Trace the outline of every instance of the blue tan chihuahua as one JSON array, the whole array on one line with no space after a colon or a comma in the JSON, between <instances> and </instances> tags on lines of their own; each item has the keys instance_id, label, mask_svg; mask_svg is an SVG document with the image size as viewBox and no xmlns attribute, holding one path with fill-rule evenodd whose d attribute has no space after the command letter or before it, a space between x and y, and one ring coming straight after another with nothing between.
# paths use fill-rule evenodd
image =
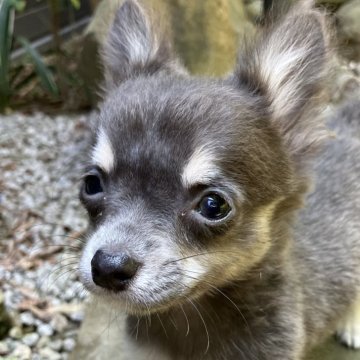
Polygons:
<instances>
[{"instance_id":1,"label":"blue tan chihuahua","mask_svg":"<svg viewBox=\"0 0 360 360\"><path fill-rule=\"evenodd\" d=\"M313 7L309 1L299 3L240 50L236 67L231 75L220 79L191 77L175 56L166 35L138 1L128 0L118 10L103 51L106 76L106 94L99 113L99 123L90 163L85 173L80 197L89 214L91 225L80 263L80 271L83 285L103 302L125 314L123 325L126 347L119 348L119 359L238 360L301 360L305 355L305 351L332 333L337 333L342 342L353 348L360 348L360 136L359 103L350 104L326 122L338 136L331 138L320 120L319 102L328 73L329 39L324 15Z\"/></svg>"}]
</instances>

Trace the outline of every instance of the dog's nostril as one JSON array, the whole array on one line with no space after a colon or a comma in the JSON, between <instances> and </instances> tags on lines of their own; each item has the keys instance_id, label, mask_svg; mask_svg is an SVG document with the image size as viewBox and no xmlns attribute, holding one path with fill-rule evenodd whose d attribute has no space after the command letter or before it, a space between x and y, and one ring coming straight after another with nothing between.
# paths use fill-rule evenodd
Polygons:
<instances>
[{"instance_id":1,"label":"dog's nostril","mask_svg":"<svg viewBox=\"0 0 360 360\"><path fill-rule=\"evenodd\" d=\"M107 253L102 250L98 250L95 254L91 262L92 276L94 283L99 286L114 291L120 291L124 290L127 284L135 275L140 265L141 264L124 253Z\"/></svg>"}]
</instances>

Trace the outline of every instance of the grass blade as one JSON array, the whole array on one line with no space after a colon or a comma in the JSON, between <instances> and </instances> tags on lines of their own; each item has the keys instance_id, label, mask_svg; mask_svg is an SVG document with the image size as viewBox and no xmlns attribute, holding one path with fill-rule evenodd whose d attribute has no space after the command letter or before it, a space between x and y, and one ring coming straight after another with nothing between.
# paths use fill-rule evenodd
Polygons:
<instances>
[{"instance_id":1,"label":"grass blade","mask_svg":"<svg viewBox=\"0 0 360 360\"><path fill-rule=\"evenodd\" d=\"M81 4L80 0L70 0L71 4L72 5L74 9L79 10L81 6Z\"/></svg>"},{"instance_id":2,"label":"grass blade","mask_svg":"<svg viewBox=\"0 0 360 360\"><path fill-rule=\"evenodd\" d=\"M17 40L24 48L27 54L35 65L35 69L38 76L44 89L48 91L51 95L57 96L59 95L59 91L55 81L52 73L43 61L41 56L31 45L25 38L21 37L17 38Z\"/></svg>"},{"instance_id":3,"label":"grass blade","mask_svg":"<svg viewBox=\"0 0 360 360\"><path fill-rule=\"evenodd\" d=\"M10 94L9 77L8 78L9 70L9 61L13 35L14 13L15 13L14 2L13 0L0 0L0 110L6 106L7 100Z\"/></svg>"}]
</instances>

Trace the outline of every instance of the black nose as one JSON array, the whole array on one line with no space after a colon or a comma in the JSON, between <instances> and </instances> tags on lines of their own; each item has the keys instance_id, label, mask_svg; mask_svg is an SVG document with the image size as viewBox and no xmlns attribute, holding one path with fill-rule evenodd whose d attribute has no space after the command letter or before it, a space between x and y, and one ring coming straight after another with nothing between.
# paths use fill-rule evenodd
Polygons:
<instances>
[{"instance_id":1,"label":"black nose","mask_svg":"<svg viewBox=\"0 0 360 360\"><path fill-rule=\"evenodd\" d=\"M124 253L113 253L109 254L102 250L98 250L95 254L91 262L92 272L92 277L95 284L104 288L115 291L120 291L124 290L129 281L134 277L140 265L141 264Z\"/></svg>"}]
</instances>

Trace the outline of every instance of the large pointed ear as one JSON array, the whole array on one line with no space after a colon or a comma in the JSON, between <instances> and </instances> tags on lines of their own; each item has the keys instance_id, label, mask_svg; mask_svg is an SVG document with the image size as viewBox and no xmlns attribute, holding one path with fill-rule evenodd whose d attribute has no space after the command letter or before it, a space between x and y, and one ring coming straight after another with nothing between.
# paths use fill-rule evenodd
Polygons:
<instances>
[{"instance_id":1,"label":"large pointed ear","mask_svg":"<svg viewBox=\"0 0 360 360\"><path fill-rule=\"evenodd\" d=\"M156 26L153 18L147 14L145 10L137 0L126 0L117 11L109 32L108 37L102 52L103 62L105 69L105 77L107 87L113 87L130 78L142 75L150 75L162 70L184 72L177 59L173 56L170 41L166 38L164 29L160 26Z\"/></svg>"},{"instance_id":2,"label":"large pointed ear","mask_svg":"<svg viewBox=\"0 0 360 360\"><path fill-rule=\"evenodd\" d=\"M314 117L310 116L310 110L315 109L314 104L323 89L324 80L328 73L327 61L328 55L328 38L324 15L319 11L312 9L311 1L305 1L295 7L287 14L281 17L278 23L266 28L263 33L254 44L239 54L238 64L233 78L239 86L246 87L254 94L263 98L268 105L269 115L273 124L278 130L288 148L289 154L296 157L311 152L324 136L324 132L315 131L317 127L314 121Z\"/></svg>"}]
</instances>

